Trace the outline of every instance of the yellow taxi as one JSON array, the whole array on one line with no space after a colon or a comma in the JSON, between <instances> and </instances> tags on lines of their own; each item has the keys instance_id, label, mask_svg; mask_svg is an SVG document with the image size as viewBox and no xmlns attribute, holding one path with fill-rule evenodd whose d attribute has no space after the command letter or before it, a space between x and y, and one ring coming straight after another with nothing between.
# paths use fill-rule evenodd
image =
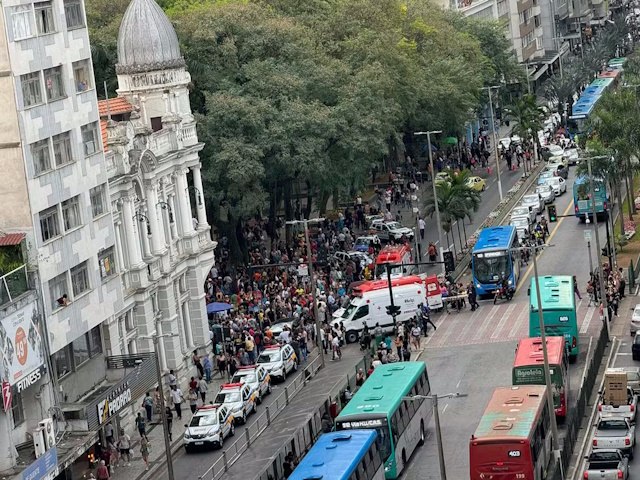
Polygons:
<instances>
[{"instance_id":1,"label":"yellow taxi","mask_svg":"<svg viewBox=\"0 0 640 480\"><path fill-rule=\"evenodd\" d=\"M467 179L466 184L469 188L478 192L482 192L482 191L486 190L486 181L482 178L478 176L472 176Z\"/></svg>"},{"instance_id":2,"label":"yellow taxi","mask_svg":"<svg viewBox=\"0 0 640 480\"><path fill-rule=\"evenodd\" d=\"M251 388L251 386L245 383L228 383L222 385L215 399L214 403L229 408L237 424L238 423L245 424L249 414L256 412L258 395L256 391Z\"/></svg>"},{"instance_id":3,"label":"yellow taxi","mask_svg":"<svg viewBox=\"0 0 640 480\"><path fill-rule=\"evenodd\" d=\"M233 383L246 383L258 393L257 401L259 405L262 401L262 400L265 395L270 394L272 390L270 373L261 365L242 366L236 371L231 381Z\"/></svg>"}]
</instances>

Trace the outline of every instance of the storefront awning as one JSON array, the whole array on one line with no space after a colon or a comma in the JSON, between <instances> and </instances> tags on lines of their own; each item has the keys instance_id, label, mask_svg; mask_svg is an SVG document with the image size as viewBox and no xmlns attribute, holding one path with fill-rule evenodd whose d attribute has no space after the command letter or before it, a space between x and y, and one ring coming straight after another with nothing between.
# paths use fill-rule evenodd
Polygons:
<instances>
[{"instance_id":1,"label":"storefront awning","mask_svg":"<svg viewBox=\"0 0 640 480\"><path fill-rule=\"evenodd\" d=\"M530 76L531 80L536 81L534 80L538 80L548 69L548 65L547 64L543 64L534 74Z\"/></svg>"}]
</instances>

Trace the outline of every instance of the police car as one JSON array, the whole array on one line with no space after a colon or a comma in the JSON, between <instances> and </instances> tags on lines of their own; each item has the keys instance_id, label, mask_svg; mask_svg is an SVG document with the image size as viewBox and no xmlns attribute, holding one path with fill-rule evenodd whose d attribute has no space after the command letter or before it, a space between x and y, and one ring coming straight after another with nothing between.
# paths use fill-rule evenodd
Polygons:
<instances>
[{"instance_id":1,"label":"police car","mask_svg":"<svg viewBox=\"0 0 640 480\"><path fill-rule=\"evenodd\" d=\"M217 395L214 403L222 405L230 409L235 421L239 423L245 424L247 420L247 415L256 411L256 402L258 395L256 391L248 384L244 383L229 383L221 385L220 390Z\"/></svg>"},{"instance_id":2,"label":"police car","mask_svg":"<svg viewBox=\"0 0 640 480\"><path fill-rule=\"evenodd\" d=\"M267 370L261 365L250 365L252 366L241 367L237 370L231 381L234 383L247 383L253 390L258 392L257 402L260 404L264 396L271 393L272 389L271 384L271 378Z\"/></svg>"},{"instance_id":3,"label":"police car","mask_svg":"<svg viewBox=\"0 0 640 480\"><path fill-rule=\"evenodd\" d=\"M270 373L271 377L277 377L283 381L286 380L286 375L292 371L297 370L297 362L296 355L292 347L288 343L283 345L275 345L265 348L258 358L258 364L262 365Z\"/></svg>"},{"instance_id":4,"label":"police car","mask_svg":"<svg viewBox=\"0 0 640 480\"><path fill-rule=\"evenodd\" d=\"M229 407L222 405L210 405L199 408L193 416L189 424L185 426L185 430L183 438L183 445L187 453L198 447L209 446L222 447L225 439L235 434L234 418Z\"/></svg>"}]
</instances>

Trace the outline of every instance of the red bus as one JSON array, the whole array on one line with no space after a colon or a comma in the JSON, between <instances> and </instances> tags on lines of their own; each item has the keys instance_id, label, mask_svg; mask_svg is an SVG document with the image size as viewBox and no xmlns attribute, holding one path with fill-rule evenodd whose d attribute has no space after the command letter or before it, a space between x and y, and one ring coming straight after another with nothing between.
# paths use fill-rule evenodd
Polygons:
<instances>
[{"instance_id":1,"label":"red bus","mask_svg":"<svg viewBox=\"0 0 640 480\"><path fill-rule=\"evenodd\" d=\"M470 453L470 480L541 480L545 478L552 454L552 441L551 418L546 396L546 386L526 386L500 387L495 389L475 432L471 437L469 445Z\"/></svg>"},{"instance_id":2,"label":"red bus","mask_svg":"<svg viewBox=\"0 0 640 480\"><path fill-rule=\"evenodd\" d=\"M546 337L548 357L553 394L555 415L562 418L566 418L569 388L568 356L564 337L560 336ZM522 385L545 385L543 352L541 337L533 337L520 340L516 352L512 372L512 382L513 386Z\"/></svg>"}]
</instances>

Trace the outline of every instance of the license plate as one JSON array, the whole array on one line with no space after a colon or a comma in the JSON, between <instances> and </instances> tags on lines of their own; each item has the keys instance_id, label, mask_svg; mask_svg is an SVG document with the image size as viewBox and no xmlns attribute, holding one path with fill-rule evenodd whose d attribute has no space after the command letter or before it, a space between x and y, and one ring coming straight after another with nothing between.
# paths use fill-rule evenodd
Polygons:
<instances>
[{"instance_id":1,"label":"license plate","mask_svg":"<svg viewBox=\"0 0 640 480\"><path fill-rule=\"evenodd\" d=\"M199 442L194 442L194 445L199 446L205 445L203 444L205 443L201 441Z\"/></svg>"}]
</instances>

